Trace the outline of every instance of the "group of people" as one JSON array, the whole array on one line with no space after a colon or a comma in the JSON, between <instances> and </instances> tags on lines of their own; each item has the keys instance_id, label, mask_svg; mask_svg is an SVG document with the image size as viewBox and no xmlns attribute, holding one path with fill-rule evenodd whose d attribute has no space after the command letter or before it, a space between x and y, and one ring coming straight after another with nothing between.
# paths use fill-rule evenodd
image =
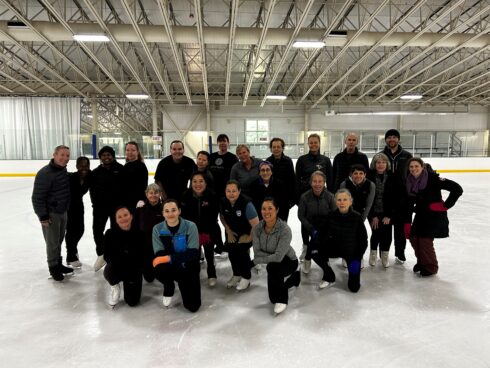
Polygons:
<instances>
[{"instance_id":1,"label":"group of people","mask_svg":"<svg viewBox=\"0 0 490 368\"><path fill-rule=\"evenodd\" d=\"M171 305L177 281L184 307L194 313L201 306L200 261L206 259L209 288L217 285L217 274L214 261L215 253L228 252L233 274L225 287L243 291L250 287L252 268L266 263L269 298L276 313L284 312L288 303L288 288L300 286L301 272L309 274L312 260L324 271L318 287L322 289L333 286L336 277L328 259L341 257L348 272L348 289L356 293L361 287L360 279L364 253L368 247L366 219L371 230L369 265L375 267L379 256L383 267L389 267L389 252L394 232L395 262L404 264L406 239L410 239L417 261L413 271L429 277L439 271L433 243L434 238L448 237L448 211L462 194L462 189L457 183L440 177L431 167L401 148L399 131L390 128L385 135L386 148L374 156L369 167L367 156L357 149L358 136L350 132L345 139L345 149L332 160L320 152L320 136L314 133L308 137L309 152L298 158L295 168L292 160L284 154L285 142L280 137L270 140L271 156L264 160L253 157L248 146L243 144L237 146L235 155L229 152L229 138L223 133L217 137L218 151L211 154L205 151L198 152L196 162L186 156L183 141L176 140L170 144L170 155L161 160L154 175L154 183L148 184L148 171L136 142L128 142L125 147L126 161L124 165L117 162L114 150L107 145L99 150L100 165L90 172L90 161L84 157L77 158L77 171L68 174L66 169L70 153L67 146L56 146L51 162L37 173L32 198L34 209L41 223L46 244L49 272L54 280L61 281L74 269L62 264L61 245L65 238L68 266L81 267L76 247L84 232L83 195L89 191L93 209L93 231L97 257L93 270L104 268L104 276L111 286L109 305L118 304L123 284L125 302L131 306L138 304L141 296L143 279L150 283L156 279L163 284L163 306ZM292 230L288 224L289 210L297 204L304 249L298 259L292 246ZM441 190L449 191L449 196L443 201ZM104 232L108 219L111 228ZM224 229L223 235L218 219Z\"/></svg>"}]
</instances>

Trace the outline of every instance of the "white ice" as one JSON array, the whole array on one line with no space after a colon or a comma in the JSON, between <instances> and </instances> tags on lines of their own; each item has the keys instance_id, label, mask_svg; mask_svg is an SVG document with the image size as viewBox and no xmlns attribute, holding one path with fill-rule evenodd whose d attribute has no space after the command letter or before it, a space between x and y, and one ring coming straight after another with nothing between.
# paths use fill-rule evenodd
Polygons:
<instances>
[{"instance_id":1,"label":"white ice","mask_svg":"<svg viewBox=\"0 0 490 368\"><path fill-rule=\"evenodd\" d=\"M49 280L41 229L30 203L33 178L0 178L0 354L2 367L98 367L250 367L408 367L481 368L490 366L490 248L488 239L490 234L490 174L451 174L446 176L460 183L466 191L450 213L450 238L435 241L440 267L439 275L431 278L421 278L413 273L414 257L412 249L407 243L407 263L385 269L379 264L374 268L367 266L361 276L362 288L356 295L346 289L346 272L335 259L336 286L320 291L316 287L322 275L316 264L308 276L303 275L301 287L290 292L290 304L283 314L275 317L267 295L266 274L253 274L251 289L241 293L224 288L231 273L228 259L217 259L218 285L213 289L207 288L205 267L202 271L202 306L198 313L191 314L182 307L178 290L171 308L165 309L161 304L162 288L160 282L144 283L141 304L131 309L122 300L113 311L106 306L109 288L101 272L94 273L93 266L96 257L91 228L91 206L86 197L86 233L78 246L83 268L61 283ZM300 225L293 210L290 222L294 234L293 245L298 253L301 247ZM393 264L393 248L389 258Z\"/></svg>"}]
</instances>

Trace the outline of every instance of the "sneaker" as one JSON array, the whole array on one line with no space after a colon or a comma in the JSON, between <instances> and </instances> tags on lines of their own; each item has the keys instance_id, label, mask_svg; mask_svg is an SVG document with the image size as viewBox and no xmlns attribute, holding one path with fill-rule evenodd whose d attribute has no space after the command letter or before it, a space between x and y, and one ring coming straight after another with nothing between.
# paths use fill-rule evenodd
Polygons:
<instances>
[{"instance_id":1,"label":"sneaker","mask_svg":"<svg viewBox=\"0 0 490 368\"><path fill-rule=\"evenodd\" d=\"M246 290L250 285L250 280L243 278L241 278L241 279L237 285L236 288L236 290L241 291Z\"/></svg>"},{"instance_id":2,"label":"sneaker","mask_svg":"<svg viewBox=\"0 0 490 368\"><path fill-rule=\"evenodd\" d=\"M382 264L384 268L388 268L390 266L389 259L389 252L386 251L382 251L381 254L381 258Z\"/></svg>"},{"instance_id":3,"label":"sneaker","mask_svg":"<svg viewBox=\"0 0 490 368\"><path fill-rule=\"evenodd\" d=\"M52 279L59 282L63 281L64 277L58 265L56 266L49 267L49 271Z\"/></svg>"},{"instance_id":4,"label":"sneaker","mask_svg":"<svg viewBox=\"0 0 490 368\"><path fill-rule=\"evenodd\" d=\"M319 286L318 284L319 289L323 289L331 287L336 283L334 282L327 282L329 281L322 280L319 284Z\"/></svg>"},{"instance_id":5,"label":"sneaker","mask_svg":"<svg viewBox=\"0 0 490 368\"><path fill-rule=\"evenodd\" d=\"M275 303L274 308L274 312L275 314L279 314L285 311L287 307L287 304L281 303Z\"/></svg>"},{"instance_id":6,"label":"sneaker","mask_svg":"<svg viewBox=\"0 0 490 368\"><path fill-rule=\"evenodd\" d=\"M208 286L210 287L214 287L216 285L217 281L217 279L215 278L208 278Z\"/></svg>"},{"instance_id":7,"label":"sneaker","mask_svg":"<svg viewBox=\"0 0 490 368\"><path fill-rule=\"evenodd\" d=\"M305 258L307 249L307 245L305 244L303 244L302 247L302 252L300 256L299 257L300 262L303 262Z\"/></svg>"},{"instance_id":8,"label":"sneaker","mask_svg":"<svg viewBox=\"0 0 490 368\"><path fill-rule=\"evenodd\" d=\"M169 307L172 301L173 296L163 296L163 300L162 300L164 308L165 307Z\"/></svg>"},{"instance_id":9,"label":"sneaker","mask_svg":"<svg viewBox=\"0 0 490 368\"><path fill-rule=\"evenodd\" d=\"M111 291L109 301L109 305L111 306L115 306L119 301L121 289L119 284L117 284L111 286Z\"/></svg>"},{"instance_id":10,"label":"sneaker","mask_svg":"<svg viewBox=\"0 0 490 368\"><path fill-rule=\"evenodd\" d=\"M239 282L241 281L241 277L239 276L232 276L228 282L227 284L227 288L232 288L236 287Z\"/></svg>"},{"instance_id":11,"label":"sneaker","mask_svg":"<svg viewBox=\"0 0 490 368\"><path fill-rule=\"evenodd\" d=\"M67 263L68 265L73 267L76 268L80 268L82 267L82 263L78 260L74 260L76 261L68 262Z\"/></svg>"},{"instance_id":12,"label":"sneaker","mask_svg":"<svg viewBox=\"0 0 490 368\"><path fill-rule=\"evenodd\" d=\"M302 272L306 274L308 274L310 272L311 268L311 260L304 260L303 264L302 265Z\"/></svg>"},{"instance_id":13,"label":"sneaker","mask_svg":"<svg viewBox=\"0 0 490 368\"><path fill-rule=\"evenodd\" d=\"M61 264L60 263L59 268L60 270L63 275L73 275L74 271L73 268L67 267Z\"/></svg>"},{"instance_id":14,"label":"sneaker","mask_svg":"<svg viewBox=\"0 0 490 368\"><path fill-rule=\"evenodd\" d=\"M377 251L375 250L371 250L370 253L369 262L370 266L374 267L376 265L377 259Z\"/></svg>"},{"instance_id":15,"label":"sneaker","mask_svg":"<svg viewBox=\"0 0 490 368\"><path fill-rule=\"evenodd\" d=\"M106 263L106 262L103 255L99 256L98 256L94 264L94 272L96 272L100 270Z\"/></svg>"}]
</instances>

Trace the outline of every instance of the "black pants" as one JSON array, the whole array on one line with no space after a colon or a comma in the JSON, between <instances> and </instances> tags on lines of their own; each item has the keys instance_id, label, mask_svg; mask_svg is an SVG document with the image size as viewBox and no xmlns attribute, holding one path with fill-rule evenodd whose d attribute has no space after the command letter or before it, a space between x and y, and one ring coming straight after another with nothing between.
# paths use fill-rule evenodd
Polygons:
<instances>
[{"instance_id":1,"label":"black pants","mask_svg":"<svg viewBox=\"0 0 490 368\"><path fill-rule=\"evenodd\" d=\"M150 240L145 243L145 245L143 253L143 275L144 279L148 282L153 282L155 278L154 268L153 265L154 253L151 240Z\"/></svg>"},{"instance_id":2,"label":"black pants","mask_svg":"<svg viewBox=\"0 0 490 368\"><path fill-rule=\"evenodd\" d=\"M111 228L115 226L114 211L112 208L94 207L93 210L93 232L94 240L96 244L96 252L98 256L103 255L104 251L104 232L108 218L110 220Z\"/></svg>"},{"instance_id":3,"label":"black pants","mask_svg":"<svg viewBox=\"0 0 490 368\"><path fill-rule=\"evenodd\" d=\"M380 251L389 251L392 240L392 225L390 224L386 225L379 221L379 225L376 230L372 230L372 234L370 240L370 250L377 250L379 245Z\"/></svg>"},{"instance_id":4,"label":"black pants","mask_svg":"<svg viewBox=\"0 0 490 368\"><path fill-rule=\"evenodd\" d=\"M405 260L405 255L406 241L404 233L404 222L400 220L398 220L394 222L394 240L395 252L395 256L401 259L401 260Z\"/></svg>"},{"instance_id":5,"label":"black pants","mask_svg":"<svg viewBox=\"0 0 490 368\"><path fill-rule=\"evenodd\" d=\"M126 265L122 265L111 262L104 267L104 276L108 283L112 286L117 284L123 281L124 298L125 302L131 307L137 305L140 301L142 289L142 275L141 270L135 268L131 268Z\"/></svg>"},{"instance_id":6,"label":"black pants","mask_svg":"<svg viewBox=\"0 0 490 368\"><path fill-rule=\"evenodd\" d=\"M348 266L348 286L349 290L353 292L357 292L360 288L360 279L361 267L360 269L361 262L360 260L352 259L345 259ZM325 251L321 250L317 251L312 251L312 258L322 269L324 273L322 280L329 282L335 282L336 277L331 267L329 266L328 261L329 260L328 255Z\"/></svg>"},{"instance_id":7,"label":"black pants","mask_svg":"<svg viewBox=\"0 0 490 368\"><path fill-rule=\"evenodd\" d=\"M294 278L299 278L298 263L298 259L292 260L287 256L279 263L276 262L267 264L267 270L268 292L271 303L279 303L288 304L288 289L293 286L295 286ZM288 277L286 281L283 278Z\"/></svg>"},{"instance_id":8,"label":"black pants","mask_svg":"<svg viewBox=\"0 0 490 368\"><path fill-rule=\"evenodd\" d=\"M77 246L84 233L84 214L83 210L68 211L68 217L66 229L65 240L67 252L66 262L78 261L78 251Z\"/></svg>"},{"instance_id":9,"label":"black pants","mask_svg":"<svg viewBox=\"0 0 490 368\"><path fill-rule=\"evenodd\" d=\"M249 242L250 243L226 243L226 247L225 250L228 250L229 258L234 276L239 276L245 279L251 279L251 270L252 262L250 258L249 251L253 243Z\"/></svg>"},{"instance_id":10,"label":"black pants","mask_svg":"<svg viewBox=\"0 0 490 368\"><path fill-rule=\"evenodd\" d=\"M214 262L214 243L212 242L207 244L203 245L204 253L207 265L207 274L208 278L216 278L216 270Z\"/></svg>"},{"instance_id":11,"label":"black pants","mask_svg":"<svg viewBox=\"0 0 490 368\"><path fill-rule=\"evenodd\" d=\"M179 287L184 307L191 312L197 312L201 305L200 272L200 265L199 261L185 263L185 266L167 263L158 265L155 269L155 276L164 285L164 290L163 295L169 297L173 296L175 291L175 282L177 282Z\"/></svg>"}]
</instances>

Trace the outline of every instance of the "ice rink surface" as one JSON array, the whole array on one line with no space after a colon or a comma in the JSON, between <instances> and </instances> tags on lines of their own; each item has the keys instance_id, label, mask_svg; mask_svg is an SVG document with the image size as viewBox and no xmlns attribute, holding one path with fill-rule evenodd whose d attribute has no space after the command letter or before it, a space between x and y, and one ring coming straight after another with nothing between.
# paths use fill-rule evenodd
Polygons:
<instances>
[{"instance_id":1,"label":"ice rink surface","mask_svg":"<svg viewBox=\"0 0 490 368\"><path fill-rule=\"evenodd\" d=\"M122 300L113 311L106 304L110 289L101 272L94 273L93 266L96 257L91 228L91 206L86 195L86 232L78 247L83 268L60 283L48 279L45 248L40 225L31 207L32 178L0 178L0 358L3 367L242 367L318 367L479 368L490 367L490 174L445 174L461 184L465 192L450 213L450 238L435 241L440 268L438 276L423 279L411 272L415 261L412 248L407 244L407 264L394 266L393 247L390 252L391 267L385 270L379 263L376 267L366 266L361 275L362 288L357 295L347 291L346 272L340 265L340 260L332 260L337 279L334 287L320 291L317 287L322 271L314 264L308 277L303 274L301 287L291 291L288 309L282 315L274 316L267 294L265 269L261 274L253 273L251 289L240 293L225 288L231 272L228 259L217 258L218 284L214 289L208 289L204 264L202 270L202 308L193 315L184 309L177 289L171 308L162 307L162 285L157 281L143 284L141 304L131 309ZM293 245L299 255L301 244L300 227L294 207L289 220L293 233Z\"/></svg>"}]
</instances>

